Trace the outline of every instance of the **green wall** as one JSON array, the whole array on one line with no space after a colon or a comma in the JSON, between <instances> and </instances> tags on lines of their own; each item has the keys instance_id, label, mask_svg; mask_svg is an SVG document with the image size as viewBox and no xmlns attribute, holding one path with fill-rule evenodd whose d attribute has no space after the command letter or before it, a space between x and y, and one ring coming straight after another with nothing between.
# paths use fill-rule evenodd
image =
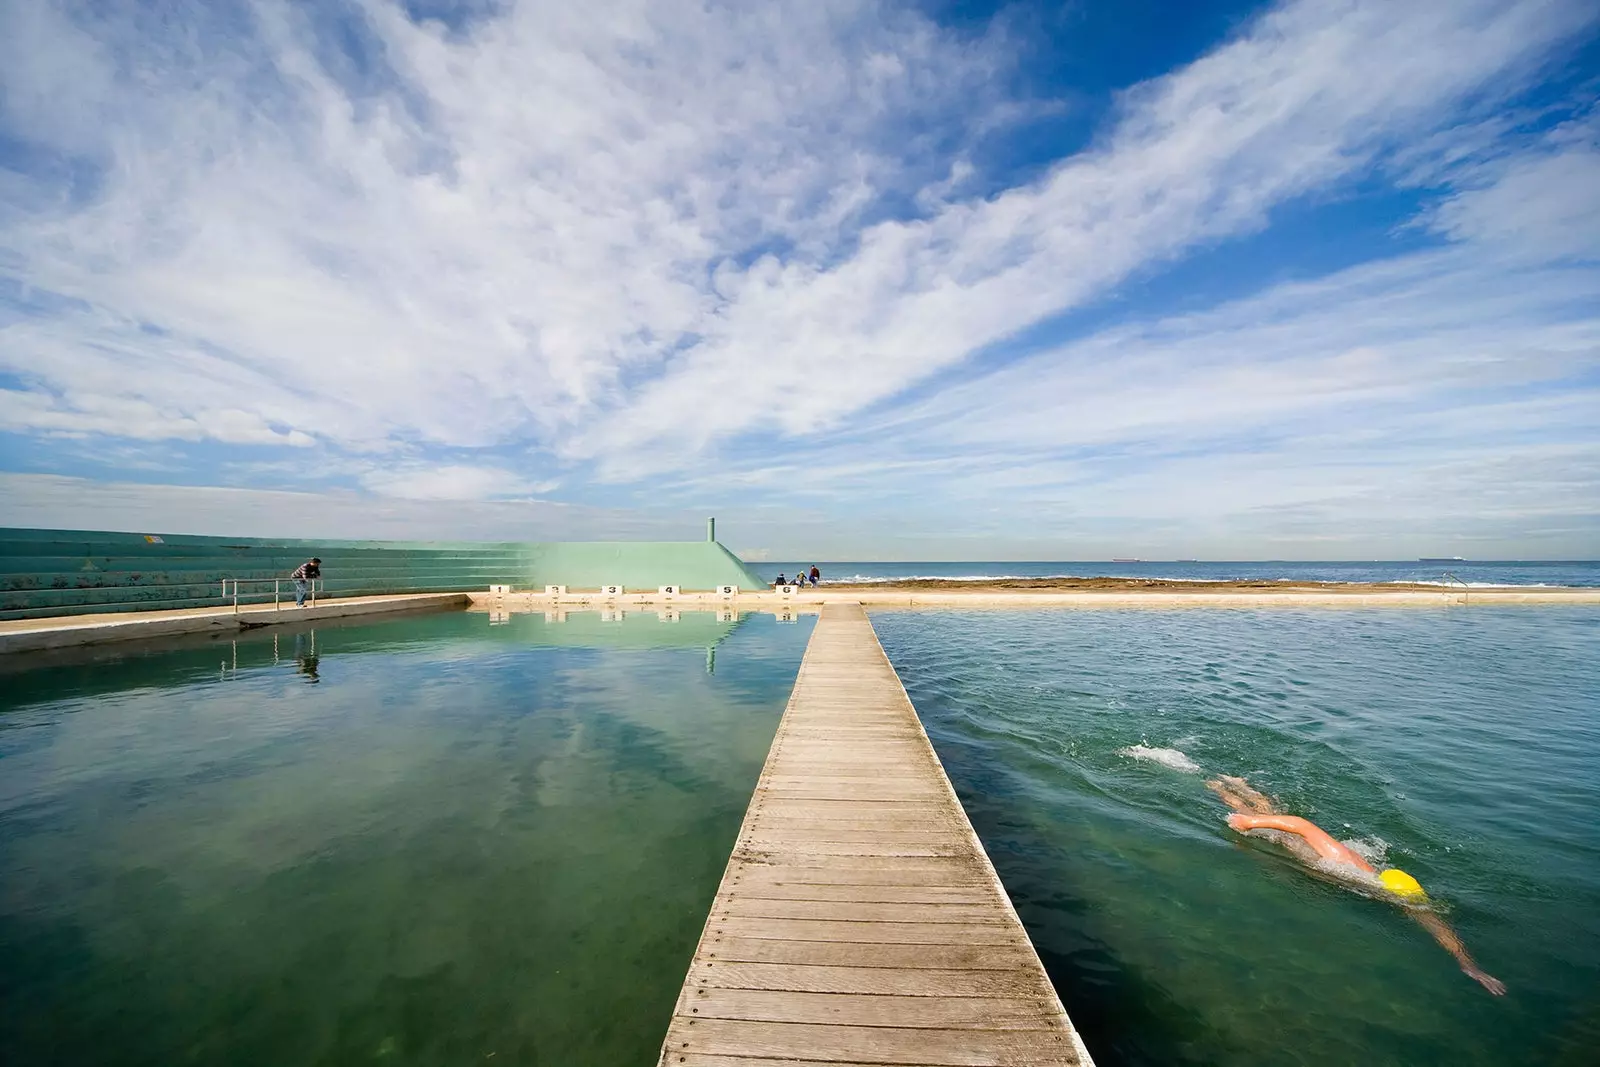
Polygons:
<instances>
[{"instance_id":1,"label":"green wall","mask_svg":"<svg viewBox=\"0 0 1600 1067\"><path fill-rule=\"evenodd\" d=\"M491 583L541 591L546 584L563 584L576 591L613 583L646 591L671 583L689 590L708 590L724 583L759 589L765 583L716 542L598 542L588 543L328 541L208 537L190 535L0 528L0 620L107 611L170 609L220 604L222 578L283 578L312 555L323 558L324 596L346 596L406 592L485 590ZM240 602L271 602L272 586L246 586Z\"/></svg>"}]
</instances>

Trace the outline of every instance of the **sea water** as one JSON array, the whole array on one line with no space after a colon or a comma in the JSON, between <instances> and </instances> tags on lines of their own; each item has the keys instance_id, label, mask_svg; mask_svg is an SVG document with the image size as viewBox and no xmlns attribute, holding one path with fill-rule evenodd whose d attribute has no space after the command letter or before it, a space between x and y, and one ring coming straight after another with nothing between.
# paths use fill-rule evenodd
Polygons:
<instances>
[{"instance_id":1,"label":"sea water","mask_svg":"<svg viewBox=\"0 0 1600 1067\"><path fill-rule=\"evenodd\" d=\"M487 1064L616 1065L652 1063L814 621L755 615L734 623L685 612L680 618L450 614L214 640L0 660L0 1035L0 1062L18 1067Z\"/></svg>"},{"instance_id":2,"label":"sea water","mask_svg":"<svg viewBox=\"0 0 1600 1067\"><path fill-rule=\"evenodd\" d=\"M1099 1065L1588 1065L1600 1062L1600 608L1476 608L1429 610L1109 610L874 614L873 621L1068 1010ZM1400 908L1311 877L1282 849L1229 831L1224 806L1203 785L1212 774L1239 775L1383 865L1415 874L1483 968L1509 987L1498 999L1473 982Z\"/></svg>"},{"instance_id":3,"label":"sea water","mask_svg":"<svg viewBox=\"0 0 1600 1067\"><path fill-rule=\"evenodd\" d=\"M1600 586L1600 561L1522 561L1198 561L1110 561L823 562L817 565L825 582L834 586L900 579L933 578L976 580L997 580L1023 578L1083 578L1104 577L1185 581L1255 581L1360 583L1423 583L1454 587L1541 586ZM809 571L810 563L750 563L755 572L771 580L780 575L793 576L801 567Z\"/></svg>"}]
</instances>

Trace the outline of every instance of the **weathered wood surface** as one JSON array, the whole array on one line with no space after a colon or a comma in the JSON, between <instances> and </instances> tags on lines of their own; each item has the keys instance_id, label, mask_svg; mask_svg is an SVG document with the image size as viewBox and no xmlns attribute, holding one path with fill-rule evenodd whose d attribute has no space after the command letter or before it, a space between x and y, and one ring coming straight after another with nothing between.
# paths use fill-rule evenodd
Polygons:
<instances>
[{"instance_id":1,"label":"weathered wood surface","mask_svg":"<svg viewBox=\"0 0 1600 1067\"><path fill-rule=\"evenodd\" d=\"M661 1067L800 1067L808 1062L844 1065L1091 1065L861 606L829 603L821 614L685 981L663 1046Z\"/></svg>"}]
</instances>

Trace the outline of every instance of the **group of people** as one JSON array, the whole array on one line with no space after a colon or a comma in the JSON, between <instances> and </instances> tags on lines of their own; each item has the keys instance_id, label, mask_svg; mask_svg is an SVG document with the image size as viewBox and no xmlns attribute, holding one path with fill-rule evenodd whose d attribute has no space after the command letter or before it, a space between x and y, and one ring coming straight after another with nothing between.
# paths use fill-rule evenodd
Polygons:
<instances>
[{"instance_id":1,"label":"group of people","mask_svg":"<svg viewBox=\"0 0 1600 1067\"><path fill-rule=\"evenodd\" d=\"M819 569L814 563L808 573L804 571L798 571L792 583L780 572L773 584L775 588L792 584L799 586L804 586L809 578L810 586L815 587L820 581L821 574Z\"/></svg>"}]
</instances>

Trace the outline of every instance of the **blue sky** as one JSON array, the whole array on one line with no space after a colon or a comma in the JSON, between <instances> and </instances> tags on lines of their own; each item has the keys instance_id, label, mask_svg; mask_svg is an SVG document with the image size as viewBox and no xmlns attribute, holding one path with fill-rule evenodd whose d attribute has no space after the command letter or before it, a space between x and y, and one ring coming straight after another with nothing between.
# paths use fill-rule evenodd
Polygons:
<instances>
[{"instance_id":1,"label":"blue sky","mask_svg":"<svg viewBox=\"0 0 1600 1067\"><path fill-rule=\"evenodd\" d=\"M0 4L0 524L337 537L687 537L715 513L726 543L757 558L1600 557L1600 10L1589 0L1293 0L1283 3L956 3L460 0L107 4Z\"/></svg>"}]
</instances>

